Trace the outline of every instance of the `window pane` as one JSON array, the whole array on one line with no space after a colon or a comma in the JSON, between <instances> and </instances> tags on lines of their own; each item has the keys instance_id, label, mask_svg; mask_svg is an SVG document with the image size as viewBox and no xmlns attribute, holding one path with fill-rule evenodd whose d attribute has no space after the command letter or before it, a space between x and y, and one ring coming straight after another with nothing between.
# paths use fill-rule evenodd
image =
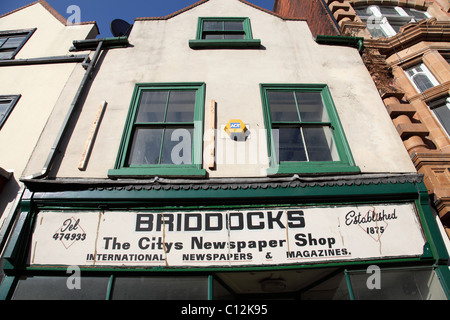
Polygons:
<instances>
[{"instance_id":1,"label":"window pane","mask_svg":"<svg viewBox=\"0 0 450 320\"><path fill-rule=\"evenodd\" d=\"M193 122L194 118L195 101L196 91L171 91L170 94L168 108L167 113L166 122Z\"/></svg>"},{"instance_id":2,"label":"window pane","mask_svg":"<svg viewBox=\"0 0 450 320\"><path fill-rule=\"evenodd\" d=\"M204 21L203 24L203 30L206 31L219 31L223 30L223 22L221 21Z\"/></svg>"},{"instance_id":3,"label":"window pane","mask_svg":"<svg viewBox=\"0 0 450 320\"><path fill-rule=\"evenodd\" d=\"M3 118L6 114L11 104L11 101L0 101L0 124L3 119Z\"/></svg>"},{"instance_id":4,"label":"window pane","mask_svg":"<svg viewBox=\"0 0 450 320\"><path fill-rule=\"evenodd\" d=\"M379 8L380 12L384 15L394 16L398 16L400 15L396 9L394 8L396 7L383 6L379 6Z\"/></svg>"},{"instance_id":5,"label":"window pane","mask_svg":"<svg viewBox=\"0 0 450 320\"><path fill-rule=\"evenodd\" d=\"M429 300L442 299L447 300L444 292L435 273L432 269L412 270L385 270L381 269L379 276L379 289L369 289L367 284L369 275L365 272L361 273L350 273L351 284L356 300Z\"/></svg>"},{"instance_id":6,"label":"window pane","mask_svg":"<svg viewBox=\"0 0 450 320\"><path fill-rule=\"evenodd\" d=\"M7 38L1 38L0 36L0 49L2 45L6 42Z\"/></svg>"},{"instance_id":7,"label":"window pane","mask_svg":"<svg viewBox=\"0 0 450 320\"><path fill-rule=\"evenodd\" d=\"M159 159L161 143L161 138L163 133L163 129L154 129L138 128L135 132L132 140L132 144L128 161L128 165L155 164L159 164Z\"/></svg>"},{"instance_id":8,"label":"window pane","mask_svg":"<svg viewBox=\"0 0 450 320\"><path fill-rule=\"evenodd\" d=\"M389 22L390 26L394 29L397 34L399 32L401 27L406 24L408 24L404 22L390 21Z\"/></svg>"},{"instance_id":9,"label":"window pane","mask_svg":"<svg viewBox=\"0 0 450 320\"><path fill-rule=\"evenodd\" d=\"M23 36L19 37L12 37L10 38L3 44L2 49L11 48L16 48L21 45L21 43L27 38Z\"/></svg>"},{"instance_id":10,"label":"window pane","mask_svg":"<svg viewBox=\"0 0 450 320\"><path fill-rule=\"evenodd\" d=\"M11 59L13 57L13 53L15 52L12 51L1 51L0 54L0 60L3 59Z\"/></svg>"},{"instance_id":11,"label":"window pane","mask_svg":"<svg viewBox=\"0 0 450 320\"><path fill-rule=\"evenodd\" d=\"M224 25L225 30L244 30L243 27L243 22L241 21L225 21L224 23L225 27Z\"/></svg>"},{"instance_id":12,"label":"window pane","mask_svg":"<svg viewBox=\"0 0 450 320\"><path fill-rule=\"evenodd\" d=\"M358 16L361 17L367 17L372 16L373 13L372 12L369 8L370 7L355 7L354 9Z\"/></svg>"},{"instance_id":13,"label":"window pane","mask_svg":"<svg viewBox=\"0 0 450 320\"><path fill-rule=\"evenodd\" d=\"M218 281L215 278L213 281L213 300L230 300L234 299L234 297L232 293Z\"/></svg>"},{"instance_id":14,"label":"window pane","mask_svg":"<svg viewBox=\"0 0 450 320\"><path fill-rule=\"evenodd\" d=\"M422 92L428 89L433 87L433 85L431 81L426 74L416 74L413 78L413 80L420 92Z\"/></svg>"},{"instance_id":15,"label":"window pane","mask_svg":"<svg viewBox=\"0 0 450 320\"><path fill-rule=\"evenodd\" d=\"M371 36L376 38L379 37L383 37L387 36L383 31L379 23L373 22L375 23L369 24L368 23L367 27Z\"/></svg>"},{"instance_id":16,"label":"window pane","mask_svg":"<svg viewBox=\"0 0 450 320\"><path fill-rule=\"evenodd\" d=\"M321 93L315 92L296 92L297 103L298 103L300 113L301 121L314 122L330 122L326 111L323 105L322 100Z\"/></svg>"},{"instance_id":17,"label":"window pane","mask_svg":"<svg viewBox=\"0 0 450 320\"><path fill-rule=\"evenodd\" d=\"M238 33L236 34L225 34L224 37L226 39L244 39L244 34L240 34Z\"/></svg>"},{"instance_id":18,"label":"window pane","mask_svg":"<svg viewBox=\"0 0 450 320\"><path fill-rule=\"evenodd\" d=\"M168 277L118 277L115 279L115 283L112 294L112 299L119 300L126 300L130 299L137 300L149 300L153 299L158 300L206 300L208 297L208 281L207 277Z\"/></svg>"},{"instance_id":19,"label":"window pane","mask_svg":"<svg viewBox=\"0 0 450 320\"><path fill-rule=\"evenodd\" d=\"M301 128L277 128L279 131L279 148L278 152L279 156L279 162L298 161L307 161L307 159L302 137Z\"/></svg>"},{"instance_id":20,"label":"window pane","mask_svg":"<svg viewBox=\"0 0 450 320\"><path fill-rule=\"evenodd\" d=\"M338 157L335 144L332 136L330 128L326 127L315 127L311 128L303 128L303 132L308 153L309 161L335 161L339 160Z\"/></svg>"},{"instance_id":21,"label":"window pane","mask_svg":"<svg viewBox=\"0 0 450 320\"><path fill-rule=\"evenodd\" d=\"M213 33L215 34L205 34L203 35L203 39L223 39L224 37L224 35L219 33L220 34Z\"/></svg>"},{"instance_id":22,"label":"window pane","mask_svg":"<svg viewBox=\"0 0 450 320\"><path fill-rule=\"evenodd\" d=\"M299 121L298 113L293 93L292 92L268 91L268 97L271 114L272 121Z\"/></svg>"},{"instance_id":23,"label":"window pane","mask_svg":"<svg viewBox=\"0 0 450 320\"><path fill-rule=\"evenodd\" d=\"M427 19L428 18L425 13L425 12L420 11L410 8L403 7L402 9L410 16L414 17L416 21L419 21L423 19Z\"/></svg>"},{"instance_id":24,"label":"window pane","mask_svg":"<svg viewBox=\"0 0 450 320\"><path fill-rule=\"evenodd\" d=\"M441 104L433 109L433 111L439 120L440 122L450 136L450 100L447 100L447 102L444 100Z\"/></svg>"},{"instance_id":25,"label":"window pane","mask_svg":"<svg viewBox=\"0 0 450 320\"><path fill-rule=\"evenodd\" d=\"M109 278L105 277L91 277L81 276L79 279L79 289L69 289L67 285L68 279L71 284L77 284L74 282L70 282L69 276L65 277L39 276L35 276L33 277L24 277L19 280L12 298L14 300L92 300L105 299Z\"/></svg>"},{"instance_id":26,"label":"window pane","mask_svg":"<svg viewBox=\"0 0 450 320\"><path fill-rule=\"evenodd\" d=\"M192 152L193 130L192 128L186 129L181 129L166 129L165 131L163 147L162 153L161 164L192 164Z\"/></svg>"},{"instance_id":27,"label":"window pane","mask_svg":"<svg viewBox=\"0 0 450 320\"><path fill-rule=\"evenodd\" d=\"M163 122L164 118L165 110L167 102L168 91L146 91L142 93L136 122Z\"/></svg>"}]
</instances>

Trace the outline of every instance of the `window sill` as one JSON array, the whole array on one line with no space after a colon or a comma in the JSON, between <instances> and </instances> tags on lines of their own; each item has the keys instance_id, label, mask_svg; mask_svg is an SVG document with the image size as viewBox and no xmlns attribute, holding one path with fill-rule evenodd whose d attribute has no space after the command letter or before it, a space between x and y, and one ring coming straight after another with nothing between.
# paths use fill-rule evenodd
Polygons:
<instances>
[{"instance_id":1,"label":"window sill","mask_svg":"<svg viewBox=\"0 0 450 320\"><path fill-rule=\"evenodd\" d=\"M258 49L261 45L261 41L258 39L246 39L242 40L189 40L189 44L190 48L195 49L219 49L240 48L249 48Z\"/></svg>"},{"instance_id":2,"label":"window sill","mask_svg":"<svg viewBox=\"0 0 450 320\"><path fill-rule=\"evenodd\" d=\"M162 177L166 176L187 177L206 177L206 170L200 168L190 167L168 168L169 167L153 168L130 168L113 169L108 170L108 178L132 178L136 177L140 178L149 177L153 177L157 176Z\"/></svg>"},{"instance_id":3,"label":"window sill","mask_svg":"<svg viewBox=\"0 0 450 320\"><path fill-rule=\"evenodd\" d=\"M361 169L357 166L353 166L345 164L319 164L302 165L296 165L292 164L288 165L282 165L271 167L267 169L267 175L272 176L287 174L293 174L297 173L312 174L337 173L343 174L352 173L359 173Z\"/></svg>"}]
</instances>

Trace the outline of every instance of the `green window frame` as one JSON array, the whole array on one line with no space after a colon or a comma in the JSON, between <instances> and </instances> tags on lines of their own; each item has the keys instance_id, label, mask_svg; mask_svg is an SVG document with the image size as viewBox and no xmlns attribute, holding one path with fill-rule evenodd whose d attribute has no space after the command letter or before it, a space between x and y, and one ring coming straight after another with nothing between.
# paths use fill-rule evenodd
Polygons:
<instances>
[{"instance_id":1,"label":"green window frame","mask_svg":"<svg viewBox=\"0 0 450 320\"><path fill-rule=\"evenodd\" d=\"M204 116L205 94L205 83L142 83L136 84L125 126L116 162L114 169L108 171L109 177L177 176L203 176L207 173L202 167L203 120Z\"/></svg>"},{"instance_id":2,"label":"green window frame","mask_svg":"<svg viewBox=\"0 0 450 320\"><path fill-rule=\"evenodd\" d=\"M352 173L361 171L355 164L328 87L324 84L261 84L261 90L265 125L267 129L267 138L270 167L267 171L269 175L274 175L298 173L312 174L327 173Z\"/></svg>"},{"instance_id":3,"label":"green window frame","mask_svg":"<svg viewBox=\"0 0 450 320\"><path fill-rule=\"evenodd\" d=\"M262 42L258 39L253 39L250 21L249 17L199 17L198 20L197 31L195 40L189 40L189 46L194 49L235 48L259 48Z\"/></svg>"}]
</instances>

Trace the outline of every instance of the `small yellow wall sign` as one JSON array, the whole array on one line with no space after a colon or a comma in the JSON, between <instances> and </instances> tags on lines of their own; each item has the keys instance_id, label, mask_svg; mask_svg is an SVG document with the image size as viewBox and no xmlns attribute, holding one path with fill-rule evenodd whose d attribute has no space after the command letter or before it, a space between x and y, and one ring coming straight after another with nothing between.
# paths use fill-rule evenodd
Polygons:
<instances>
[{"instance_id":1,"label":"small yellow wall sign","mask_svg":"<svg viewBox=\"0 0 450 320\"><path fill-rule=\"evenodd\" d=\"M241 120L237 119L231 119L227 124L224 129L229 136L233 139L235 139L239 140L243 138L244 138L247 128L244 123Z\"/></svg>"}]
</instances>

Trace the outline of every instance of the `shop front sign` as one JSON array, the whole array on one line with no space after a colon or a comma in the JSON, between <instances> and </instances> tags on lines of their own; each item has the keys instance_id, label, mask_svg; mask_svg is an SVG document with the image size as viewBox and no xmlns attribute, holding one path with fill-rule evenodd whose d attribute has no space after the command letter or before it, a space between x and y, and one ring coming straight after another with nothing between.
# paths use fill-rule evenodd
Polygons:
<instances>
[{"instance_id":1,"label":"shop front sign","mask_svg":"<svg viewBox=\"0 0 450 320\"><path fill-rule=\"evenodd\" d=\"M416 257L422 255L425 240L413 203L400 204L304 207L246 209L236 209L225 211L192 211L118 212L114 211L98 212L70 212L42 211L38 213L30 250L30 265L125 266L155 267L159 266L176 267L196 267L297 264L318 263L398 257Z\"/></svg>"}]
</instances>

